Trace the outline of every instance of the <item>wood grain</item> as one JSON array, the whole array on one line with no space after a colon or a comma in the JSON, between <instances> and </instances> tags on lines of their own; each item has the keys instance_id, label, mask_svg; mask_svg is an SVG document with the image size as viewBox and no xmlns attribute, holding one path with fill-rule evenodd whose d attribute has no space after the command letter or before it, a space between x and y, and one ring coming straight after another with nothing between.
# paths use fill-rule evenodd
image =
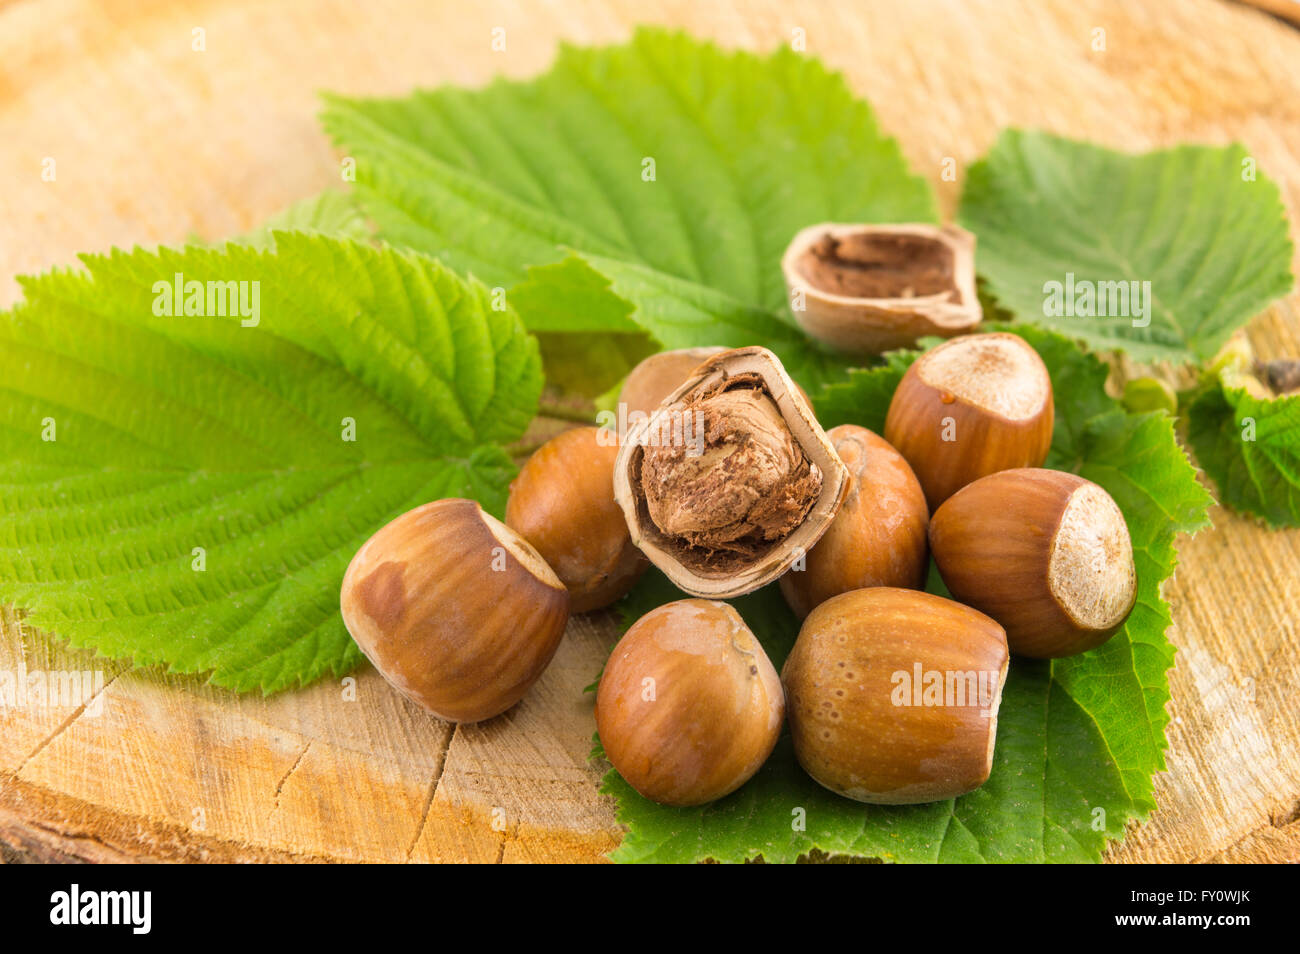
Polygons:
<instances>
[{"instance_id":1,"label":"wood grain","mask_svg":"<svg viewBox=\"0 0 1300 954\"><path fill-rule=\"evenodd\" d=\"M1212 0L1129 2L932 0L907 4L552 0L548 2L228 2L19 0L0 5L0 302L17 299L16 275L74 262L76 252L225 236L251 227L289 202L338 183L337 160L315 123L318 90L395 94L438 83L480 84L498 72L521 78L546 68L561 38L582 44L622 40L637 21L676 25L728 45L767 50L805 29L809 50L845 73L952 211L962 183L941 178L945 157L965 167L1008 125L1040 127L1130 150L1182 141L1242 142L1283 189L1293 229L1300 206L1300 32L1261 12ZM594 678L616 632L607 617L576 619L543 682L515 711L482 726L453 728L423 716L397 698L374 672L267 699L240 697L155 671L129 672L24 628L12 611L4 611L0 669L101 670L105 686L89 707L0 709L0 842L5 860L577 861L598 859L617 843L620 831L586 756L594 724L582 688ZM1271 533L1217 508L1214 529L1184 543L1179 574L1168 586L1176 647L1168 771L1156 780L1161 811L1108 854L1113 861L1300 861L1300 632L1300 531ZM1300 354L1300 299L1294 296L1254 320L1249 337L1264 357ZM489 31L506 28L507 50L493 53ZM45 157L56 159L57 181L39 178ZM194 28L205 30L206 52L190 49Z\"/></svg>"}]
</instances>

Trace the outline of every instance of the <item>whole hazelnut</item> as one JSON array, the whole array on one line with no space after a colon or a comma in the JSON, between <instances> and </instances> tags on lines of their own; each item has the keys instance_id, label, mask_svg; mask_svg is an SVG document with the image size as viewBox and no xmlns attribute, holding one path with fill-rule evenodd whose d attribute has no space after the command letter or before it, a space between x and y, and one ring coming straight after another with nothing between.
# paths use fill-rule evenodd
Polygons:
<instances>
[{"instance_id":1,"label":"whole hazelnut","mask_svg":"<svg viewBox=\"0 0 1300 954\"><path fill-rule=\"evenodd\" d=\"M977 480L950 497L935 513L930 526L931 547L940 574L953 596L996 619L1005 629L1012 653L1035 658L1056 658L1081 653L1104 643L1120 628L1136 602L1137 580L1131 541L1122 511L1103 488L1071 473L1029 468L1004 471Z\"/></svg>"},{"instance_id":2,"label":"whole hazelnut","mask_svg":"<svg viewBox=\"0 0 1300 954\"><path fill-rule=\"evenodd\" d=\"M539 554L519 535L468 499L447 499L431 502L397 517L374 534L356 553L344 576L341 597L342 616L350 634L375 667L400 693L442 719L476 723L511 708L541 675L559 646L568 618L568 591Z\"/></svg>"},{"instance_id":3,"label":"whole hazelnut","mask_svg":"<svg viewBox=\"0 0 1300 954\"><path fill-rule=\"evenodd\" d=\"M600 680L596 703L596 723L601 744L610 762L633 788L650 800L673 806L700 805L720 798L740 787L762 766L776 744L783 721L784 701L779 678L760 644L732 606L719 602L688 598L652 610L634 624L615 647Z\"/></svg>"},{"instance_id":4,"label":"whole hazelnut","mask_svg":"<svg viewBox=\"0 0 1300 954\"><path fill-rule=\"evenodd\" d=\"M926 352L913 363L899 383L887 413L884 437L907 459L925 491L931 513L954 492L977 478L1005 469L1041 466L1050 449L1054 419L1052 384L1043 360L1022 338L1007 332L957 337Z\"/></svg>"},{"instance_id":5,"label":"whole hazelnut","mask_svg":"<svg viewBox=\"0 0 1300 954\"><path fill-rule=\"evenodd\" d=\"M628 374L620 391L619 401L629 415L638 412L648 415L656 409L662 401L681 386L705 359L727 349L720 347L697 347L656 353L644 359Z\"/></svg>"},{"instance_id":6,"label":"whole hazelnut","mask_svg":"<svg viewBox=\"0 0 1300 954\"><path fill-rule=\"evenodd\" d=\"M928 511L924 493L906 460L885 440L869 430L855 425L840 425L826 433L850 473L849 492L829 528L800 564L799 560L779 581L780 589L791 609L802 619L816 606L833 596L854 589L883 586L919 589L924 587L928 566L927 537Z\"/></svg>"},{"instance_id":7,"label":"whole hazelnut","mask_svg":"<svg viewBox=\"0 0 1300 954\"><path fill-rule=\"evenodd\" d=\"M533 545L569 590L571 612L585 612L606 606L625 594L650 564L632 542L623 514L614 498L613 485L614 464L618 454L617 437L612 431L585 426L565 431L545 443L527 461L510 487L505 522Z\"/></svg>"},{"instance_id":8,"label":"whole hazelnut","mask_svg":"<svg viewBox=\"0 0 1300 954\"><path fill-rule=\"evenodd\" d=\"M955 798L986 782L991 770L999 705L1008 662L1008 649L1002 628L993 620L969 607L920 591L882 587L850 591L821 603L806 619L782 673L796 758L810 776L829 790L858 801L882 804L908 804Z\"/></svg>"}]
</instances>

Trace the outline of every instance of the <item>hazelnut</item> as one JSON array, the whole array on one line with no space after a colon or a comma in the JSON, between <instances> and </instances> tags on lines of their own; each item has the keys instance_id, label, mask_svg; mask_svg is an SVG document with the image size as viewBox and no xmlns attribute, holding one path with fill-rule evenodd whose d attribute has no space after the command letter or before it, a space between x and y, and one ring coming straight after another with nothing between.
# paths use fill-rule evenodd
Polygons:
<instances>
[{"instance_id":1,"label":"hazelnut","mask_svg":"<svg viewBox=\"0 0 1300 954\"><path fill-rule=\"evenodd\" d=\"M1009 659L1003 629L993 620L971 608L934 595L913 590L882 587L850 591L821 603L806 619L782 673L796 758L810 776L829 790L858 801L885 804L907 804L955 798L984 784L991 770L998 710Z\"/></svg>"},{"instance_id":2,"label":"hazelnut","mask_svg":"<svg viewBox=\"0 0 1300 954\"><path fill-rule=\"evenodd\" d=\"M924 587L928 566L927 541L928 511L924 494L907 461L881 437L857 425L841 425L826 433L850 473L849 492L829 528L812 549L779 580L780 589L791 609L802 619L816 606L835 595L859 588L884 586L919 589Z\"/></svg>"},{"instance_id":3,"label":"hazelnut","mask_svg":"<svg viewBox=\"0 0 1300 954\"><path fill-rule=\"evenodd\" d=\"M523 538L468 499L445 499L429 503L399 516L375 533L357 552L344 575L341 597L342 616L350 634L379 672L402 694L439 717L457 722L475 722L495 716L514 705L543 672L559 645L568 619L568 594L561 580Z\"/></svg>"},{"instance_id":4,"label":"hazelnut","mask_svg":"<svg viewBox=\"0 0 1300 954\"><path fill-rule=\"evenodd\" d=\"M622 386L618 399L628 415L638 412L647 415L654 411L665 398L680 387L700 364L709 357L727 349L720 347L701 347L661 352L645 358L629 373Z\"/></svg>"},{"instance_id":5,"label":"hazelnut","mask_svg":"<svg viewBox=\"0 0 1300 954\"><path fill-rule=\"evenodd\" d=\"M707 359L649 418L637 424L626 437L615 466L615 496L623 510L634 543L680 588L696 596L729 597L747 593L778 577L821 536L830 523L847 489L847 471L775 354L753 346L724 352Z\"/></svg>"},{"instance_id":6,"label":"hazelnut","mask_svg":"<svg viewBox=\"0 0 1300 954\"><path fill-rule=\"evenodd\" d=\"M765 762L777 742L784 716L784 699L778 675L757 639L732 607L726 603L688 598L652 610L634 624L615 647L600 679L596 703L597 732L606 755L625 780L643 796L659 803L676 806L699 805L721 798L743 785Z\"/></svg>"},{"instance_id":7,"label":"hazelnut","mask_svg":"<svg viewBox=\"0 0 1300 954\"><path fill-rule=\"evenodd\" d=\"M930 525L931 548L940 574L953 596L996 619L1005 628L1012 653L1036 658L1056 658L1080 653L1102 644L1120 628L1136 601L1136 574L1131 541L1122 512L1104 488L1073 474L1043 469L1011 469L977 480L955 494L936 511Z\"/></svg>"},{"instance_id":8,"label":"hazelnut","mask_svg":"<svg viewBox=\"0 0 1300 954\"><path fill-rule=\"evenodd\" d=\"M638 412L647 416L655 410L663 400L679 388L705 359L729 349L721 347L701 347L662 352L647 357L630 372L621 389L618 399L628 417ZM795 388L806 403L811 406L811 402L804 390L796 383Z\"/></svg>"},{"instance_id":9,"label":"hazelnut","mask_svg":"<svg viewBox=\"0 0 1300 954\"><path fill-rule=\"evenodd\" d=\"M531 456L512 483L506 510L506 524L527 539L570 591L570 612L586 612L611 604L627 592L650 564L632 543L622 512L613 495L613 473L618 451L616 434L593 427L569 429L548 441Z\"/></svg>"},{"instance_id":10,"label":"hazelnut","mask_svg":"<svg viewBox=\"0 0 1300 954\"><path fill-rule=\"evenodd\" d=\"M901 379L887 413L884 437L906 458L924 489L931 512L956 491L975 479L1001 470L1042 465L1050 448L1054 421L1052 383L1042 359L1022 338L1006 332L963 336L941 344L917 358Z\"/></svg>"},{"instance_id":11,"label":"hazelnut","mask_svg":"<svg viewBox=\"0 0 1300 954\"><path fill-rule=\"evenodd\" d=\"M795 317L805 332L841 351L872 354L913 344L927 334L948 337L972 330L983 315L976 291L974 265L974 236L960 227L919 224L877 225L822 223L802 230L792 240L783 257L782 266Z\"/></svg>"}]
</instances>

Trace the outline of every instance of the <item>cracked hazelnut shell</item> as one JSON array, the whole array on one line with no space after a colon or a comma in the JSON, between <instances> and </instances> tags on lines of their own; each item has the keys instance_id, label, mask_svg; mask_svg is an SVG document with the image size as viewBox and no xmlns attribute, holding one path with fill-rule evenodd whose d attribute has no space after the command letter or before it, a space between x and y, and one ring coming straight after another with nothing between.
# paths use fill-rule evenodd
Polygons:
<instances>
[{"instance_id":1,"label":"cracked hazelnut shell","mask_svg":"<svg viewBox=\"0 0 1300 954\"><path fill-rule=\"evenodd\" d=\"M796 320L807 333L841 351L868 355L915 344L919 338L930 335L949 337L971 331L981 321L982 311L976 292L974 264L975 236L958 226L919 224L868 225L827 222L805 228L794 237L783 256L782 267ZM802 309L795 305L797 297L802 297Z\"/></svg>"},{"instance_id":2,"label":"cracked hazelnut shell","mask_svg":"<svg viewBox=\"0 0 1300 954\"><path fill-rule=\"evenodd\" d=\"M932 513L950 496L973 480L1001 470L1042 465L1050 449L1054 420L1052 385L1042 358L1020 337L1006 332L957 337L924 353L907 369L894 394L886 417L884 437L907 459L923 488Z\"/></svg>"},{"instance_id":3,"label":"cracked hazelnut shell","mask_svg":"<svg viewBox=\"0 0 1300 954\"><path fill-rule=\"evenodd\" d=\"M975 481L952 496L935 513L930 526L931 548L940 574L952 595L997 620L1005 628L1012 653L1033 658L1058 658L1084 652L1106 642L1123 624L1136 601L1136 573L1130 537L1121 510L1103 488L1072 473L1031 468L1002 471Z\"/></svg>"},{"instance_id":4,"label":"cracked hazelnut shell","mask_svg":"<svg viewBox=\"0 0 1300 954\"><path fill-rule=\"evenodd\" d=\"M878 804L909 804L955 798L983 785L991 771L999 704L1009 658L1004 631L994 620L967 606L921 591L881 587L850 591L823 602L806 619L781 674L796 759L818 784L849 799ZM941 673L939 694L925 695L934 673Z\"/></svg>"},{"instance_id":5,"label":"cracked hazelnut shell","mask_svg":"<svg viewBox=\"0 0 1300 954\"><path fill-rule=\"evenodd\" d=\"M393 687L424 709L451 722L476 722L500 714L518 702L546 668L559 645L567 623L569 596L562 582L526 540L470 500L452 498L435 501L401 515L376 532L357 552L344 575L340 607L346 627L361 650Z\"/></svg>"},{"instance_id":6,"label":"cracked hazelnut shell","mask_svg":"<svg viewBox=\"0 0 1300 954\"><path fill-rule=\"evenodd\" d=\"M643 796L659 803L676 806L699 805L721 798L743 785L764 764L778 740L784 716L784 698L779 678L764 650L737 612L726 603L688 598L652 610L634 624L615 647L601 677L596 698L596 728L605 754L624 779Z\"/></svg>"},{"instance_id":7,"label":"cracked hazelnut shell","mask_svg":"<svg viewBox=\"0 0 1300 954\"><path fill-rule=\"evenodd\" d=\"M812 548L830 524L847 490L848 474L807 403L774 354L762 347L749 347L718 353L701 364L688 380L625 437L615 468L615 497L622 508L634 544L680 588L694 596L728 598L748 593L778 577L803 553Z\"/></svg>"},{"instance_id":8,"label":"cracked hazelnut shell","mask_svg":"<svg viewBox=\"0 0 1300 954\"><path fill-rule=\"evenodd\" d=\"M922 488L903 456L873 431L854 425L840 425L826 433L850 473L849 492L827 531L807 554L802 567L797 563L779 579L780 589L791 609L802 619L818 605L831 597L854 589L882 586L923 589L928 568L927 532L929 513Z\"/></svg>"},{"instance_id":9,"label":"cracked hazelnut shell","mask_svg":"<svg viewBox=\"0 0 1300 954\"><path fill-rule=\"evenodd\" d=\"M617 435L592 426L567 430L548 441L530 457L511 484L505 523L529 541L569 590L571 613L585 612L604 607L624 595L650 564L632 542L621 510L613 497L614 464L618 454Z\"/></svg>"}]
</instances>

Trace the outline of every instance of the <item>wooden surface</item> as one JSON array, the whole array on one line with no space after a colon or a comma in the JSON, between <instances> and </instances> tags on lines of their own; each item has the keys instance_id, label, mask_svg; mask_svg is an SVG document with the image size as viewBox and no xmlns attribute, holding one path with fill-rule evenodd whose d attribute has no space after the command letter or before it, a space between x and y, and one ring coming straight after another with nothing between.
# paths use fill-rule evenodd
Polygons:
<instances>
[{"instance_id":1,"label":"wooden surface","mask_svg":"<svg viewBox=\"0 0 1300 954\"><path fill-rule=\"evenodd\" d=\"M1300 214L1300 32L1259 11L1214 0L966 2L620 2L366 3L0 0L0 305L17 297L12 276L74 261L74 252L227 235L249 228L290 201L337 183L337 161L315 122L317 90L398 94L416 85L481 82L498 72L522 78L546 68L559 37L586 44L622 40L636 21L679 25L728 45L767 50L804 28L809 50L845 73L952 211L961 183L940 181L945 156L963 166L985 152L1000 126L1026 124L1134 150L1182 140L1243 141L1283 189L1293 226ZM0 709L0 842L5 860L596 860L618 842L619 829L587 757L594 722L584 693L615 636L608 618L575 619L552 668L517 710L481 726L451 728L407 706L369 669L356 673L355 700L336 682L263 701L152 672L129 673L24 628L5 610L0 670L104 670L105 687L88 709ZM1215 528L1184 545L1178 577L1168 586L1177 648L1167 773L1156 779L1161 811L1109 854L1113 861L1300 860L1300 632L1300 532L1270 533L1216 508ZM1250 335L1262 356L1300 355L1300 300L1295 296L1254 320ZM506 28L507 52L491 51L490 30ZM43 158L56 158L57 181L40 180ZM206 53L190 50L195 27L205 29ZM1096 29L1105 29L1106 51L1092 49Z\"/></svg>"}]
</instances>

